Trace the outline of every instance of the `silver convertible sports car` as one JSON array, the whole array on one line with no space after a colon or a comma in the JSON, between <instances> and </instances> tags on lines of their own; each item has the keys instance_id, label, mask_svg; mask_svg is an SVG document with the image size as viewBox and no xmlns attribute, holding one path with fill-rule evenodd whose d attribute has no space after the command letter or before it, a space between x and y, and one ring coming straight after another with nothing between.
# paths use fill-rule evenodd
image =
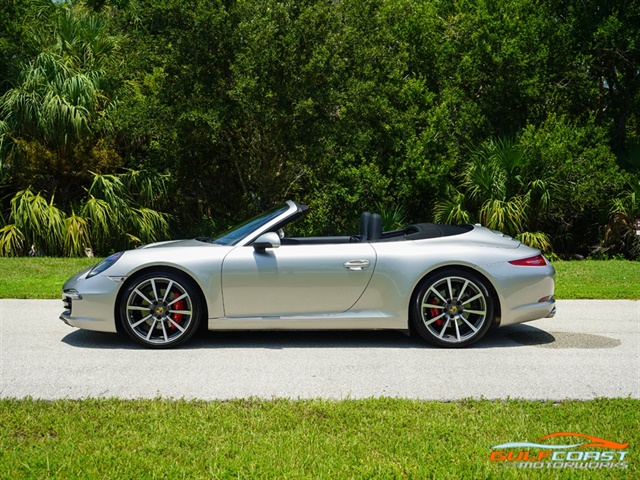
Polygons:
<instances>
[{"instance_id":1,"label":"silver convertible sports car","mask_svg":"<svg viewBox=\"0 0 640 480\"><path fill-rule=\"evenodd\" d=\"M134 341L151 348L173 347L187 341L205 321L209 330L339 330L376 329L413 330L430 343L446 347L465 347L481 339L491 326L503 326L554 316L554 269L540 252L498 232L476 225L412 224L401 230L382 232L380 214L362 213L359 236L287 237L283 229L308 212L308 207L289 200L216 238L160 242L109 256L93 267L74 276L64 284L62 320L73 327L106 332L125 331Z\"/></svg>"}]
</instances>

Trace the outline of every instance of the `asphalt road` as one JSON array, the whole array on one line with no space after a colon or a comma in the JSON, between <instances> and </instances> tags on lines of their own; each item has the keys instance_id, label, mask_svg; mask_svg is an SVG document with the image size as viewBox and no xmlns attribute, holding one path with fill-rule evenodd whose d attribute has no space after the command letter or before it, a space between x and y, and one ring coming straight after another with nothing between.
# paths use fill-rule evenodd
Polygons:
<instances>
[{"instance_id":1,"label":"asphalt road","mask_svg":"<svg viewBox=\"0 0 640 480\"><path fill-rule=\"evenodd\" d=\"M63 305L57 300L0 300L0 397L56 399L89 397L219 399L243 397L332 398L337 399L387 396L420 399L452 400L464 398L589 399L600 397L640 397L640 301L559 301L557 317L493 331L474 347L461 350L438 349L397 332L294 332L202 333L181 349L165 351L145 350L123 336L84 331L68 327L57 319Z\"/></svg>"}]
</instances>

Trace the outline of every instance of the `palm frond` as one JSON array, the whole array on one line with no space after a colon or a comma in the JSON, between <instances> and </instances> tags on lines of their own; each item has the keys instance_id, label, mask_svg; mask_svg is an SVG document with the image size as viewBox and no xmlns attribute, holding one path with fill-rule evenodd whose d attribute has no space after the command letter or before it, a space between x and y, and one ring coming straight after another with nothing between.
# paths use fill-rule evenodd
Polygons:
<instances>
[{"instance_id":1,"label":"palm frond","mask_svg":"<svg viewBox=\"0 0 640 480\"><path fill-rule=\"evenodd\" d=\"M534 198L533 203L538 212L545 212L550 208L552 199L551 185L543 179L536 179L530 183L529 188L530 197Z\"/></svg>"},{"instance_id":2,"label":"palm frond","mask_svg":"<svg viewBox=\"0 0 640 480\"><path fill-rule=\"evenodd\" d=\"M398 205L391 207L385 204L379 203L375 205L375 211L381 215L383 231L390 231L397 230L405 226L406 222L406 209L402 206Z\"/></svg>"},{"instance_id":3,"label":"palm frond","mask_svg":"<svg viewBox=\"0 0 640 480\"><path fill-rule=\"evenodd\" d=\"M67 217L65 213L53 204L54 198L52 197L47 207L43 213L43 222L46 230L41 235L36 244L41 247L46 254L51 255L56 255L61 249L64 242L65 234L65 225Z\"/></svg>"},{"instance_id":4,"label":"palm frond","mask_svg":"<svg viewBox=\"0 0 640 480\"><path fill-rule=\"evenodd\" d=\"M90 236L94 245L98 251L108 250L107 246L117 239L121 234L120 224L117 217L113 212L112 207L105 201L90 194L82 207L81 216L87 220L89 227Z\"/></svg>"},{"instance_id":5,"label":"palm frond","mask_svg":"<svg viewBox=\"0 0 640 480\"><path fill-rule=\"evenodd\" d=\"M130 169L121 176L121 180L131 195L140 205L150 208L159 208L165 203L168 197L168 175L159 174L159 173L147 170L138 170Z\"/></svg>"},{"instance_id":6,"label":"palm frond","mask_svg":"<svg viewBox=\"0 0 640 480\"><path fill-rule=\"evenodd\" d=\"M534 229L538 214L549 210L553 196L553 186L540 179L528 181L524 167L526 163L526 153L516 139L504 138L486 140L478 147L470 151L470 158L463 166L463 171L460 175L460 192L453 196L449 194L438 202L435 211L436 220L451 223L453 219L471 221L476 219L489 228L501 231L512 236L516 236ZM536 237L545 248L550 248L550 243L545 244L541 236Z\"/></svg>"},{"instance_id":7,"label":"palm frond","mask_svg":"<svg viewBox=\"0 0 640 480\"><path fill-rule=\"evenodd\" d=\"M640 217L640 180L635 179L629 183L625 189L625 193L619 197L612 200L610 214L622 213L629 217Z\"/></svg>"},{"instance_id":8,"label":"palm frond","mask_svg":"<svg viewBox=\"0 0 640 480\"><path fill-rule=\"evenodd\" d=\"M120 219L124 216L123 214L130 202L130 198L125 186L118 176L114 175L101 175L93 172L93 178L92 183L88 191L89 195L102 200L108 204L112 208L112 213Z\"/></svg>"},{"instance_id":9,"label":"palm frond","mask_svg":"<svg viewBox=\"0 0 640 480\"><path fill-rule=\"evenodd\" d=\"M522 150L513 139L502 137L504 138L491 139L488 147L491 152L491 156L496 160L509 176L516 176L516 173L520 167L524 164L524 156Z\"/></svg>"},{"instance_id":10,"label":"palm frond","mask_svg":"<svg viewBox=\"0 0 640 480\"><path fill-rule=\"evenodd\" d=\"M484 163L482 157L476 156L471 161L466 164L466 169L463 177L462 186L468 193L469 199L474 202L480 202L487 198L493 198L495 194L495 167L489 163Z\"/></svg>"},{"instance_id":11,"label":"palm frond","mask_svg":"<svg viewBox=\"0 0 640 480\"><path fill-rule=\"evenodd\" d=\"M436 222L450 224L461 224L472 223L472 217L470 212L464 208L465 195L459 192L458 191L437 203L434 213L434 218Z\"/></svg>"},{"instance_id":12,"label":"palm frond","mask_svg":"<svg viewBox=\"0 0 640 480\"><path fill-rule=\"evenodd\" d=\"M11 217L18 228L23 231L27 240L31 242L36 238L46 231L46 226L45 213L48 207L48 203L40 193L34 194L30 188L17 192L11 201Z\"/></svg>"},{"instance_id":13,"label":"palm frond","mask_svg":"<svg viewBox=\"0 0 640 480\"><path fill-rule=\"evenodd\" d=\"M522 232L515 237L524 244L537 249L541 251L545 254L551 253L553 249L550 239L548 235L542 232Z\"/></svg>"},{"instance_id":14,"label":"palm frond","mask_svg":"<svg viewBox=\"0 0 640 480\"><path fill-rule=\"evenodd\" d=\"M640 255L640 236L637 235L637 220L640 216L640 181L635 180L627 186L626 193L620 197L616 198L611 201L611 209L608 223L602 228L603 240L599 248L599 252L608 255L623 255L628 258L635 259Z\"/></svg>"},{"instance_id":15,"label":"palm frond","mask_svg":"<svg viewBox=\"0 0 640 480\"><path fill-rule=\"evenodd\" d=\"M491 229L498 230L513 236L526 229L528 221L528 216L527 211L528 201L526 197L515 197L507 201L496 199L488 200L483 206L480 212L480 219L481 223Z\"/></svg>"},{"instance_id":16,"label":"palm frond","mask_svg":"<svg viewBox=\"0 0 640 480\"><path fill-rule=\"evenodd\" d=\"M46 254L54 254L58 251L62 243L65 217L65 213L53 204L53 198L48 202L40 192L35 195L31 189L26 189L15 194L11 201L11 212L10 217L21 232L26 242Z\"/></svg>"},{"instance_id":17,"label":"palm frond","mask_svg":"<svg viewBox=\"0 0 640 480\"><path fill-rule=\"evenodd\" d=\"M169 225L167 220L168 215L151 209L142 207L143 208L132 209L130 218L131 228L128 233L134 232L137 234L136 237L142 243L150 243L167 239L169 235Z\"/></svg>"},{"instance_id":18,"label":"palm frond","mask_svg":"<svg viewBox=\"0 0 640 480\"><path fill-rule=\"evenodd\" d=\"M72 214L66 218L65 226L64 245L64 253L68 256L84 256L86 249L91 248L90 233L90 228L87 220L83 217L79 216L72 212Z\"/></svg>"},{"instance_id":19,"label":"palm frond","mask_svg":"<svg viewBox=\"0 0 640 480\"><path fill-rule=\"evenodd\" d=\"M15 224L8 224L0 229L0 255L11 257L24 255L25 251L25 236Z\"/></svg>"},{"instance_id":20,"label":"palm frond","mask_svg":"<svg viewBox=\"0 0 640 480\"><path fill-rule=\"evenodd\" d=\"M136 236L126 232L125 236L127 240L129 246L133 247L138 246L144 243L137 237Z\"/></svg>"},{"instance_id":21,"label":"palm frond","mask_svg":"<svg viewBox=\"0 0 640 480\"><path fill-rule=\"evenodd\" d=\"M16 138L29 136L60 152L69 151L77 142L90 133L101 112L108 108L110 101L105 92L105 76L117 45L115 37L109 35L109 26L104 20L68 3L51 8L52 1L36 0L44 5L48 2L49 8L36 9L46 13L51 30L30 31L26 36L32 42L35 50L40 52L34 59L18 64L15 81L0 99L0 114L7 126L6 131L11 131Z\"/></svg>"}]
</instances>

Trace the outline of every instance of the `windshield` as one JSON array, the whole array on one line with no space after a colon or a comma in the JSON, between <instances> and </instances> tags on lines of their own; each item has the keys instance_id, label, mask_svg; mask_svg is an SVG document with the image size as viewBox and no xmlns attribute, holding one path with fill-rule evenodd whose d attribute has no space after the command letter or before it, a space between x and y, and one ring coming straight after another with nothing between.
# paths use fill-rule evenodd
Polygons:
<instances>
[{"instance_id":1,"label":"windshield","mask_svg":"<svg viewBox=\"0 0 640 480\"><path fill-rule=\"evenodd\" d=\"M264 212L253 218L233 228L222 235L212 240L212 243L223 245L234 245L254 231L265 225L278 216L287 211L289 206L285 204Z\"/></svg>"}]
</instances>

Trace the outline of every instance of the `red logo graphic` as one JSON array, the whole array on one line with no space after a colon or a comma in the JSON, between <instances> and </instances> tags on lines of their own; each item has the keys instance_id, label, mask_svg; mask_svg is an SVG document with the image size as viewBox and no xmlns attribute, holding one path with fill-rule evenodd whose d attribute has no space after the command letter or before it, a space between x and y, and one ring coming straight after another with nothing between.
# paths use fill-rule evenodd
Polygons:
<instances>
[{"instance_id":1,"label":"red logo graphic","mask_svg":"<svg viewBox=\"0 0 640 480\"><path fill-rule=\"evenodd\" d=\"M597 437L579 433L571 432L559 432L551 434L539 438L538 441L545 440L550 438L568 436L585 438L591 441L590 443L585 443L576 448L599 447L597 448L616 449L621 450L626 448L629 446L629 442L623 444L611 441Z\"/></svg>"}]
</instances>

